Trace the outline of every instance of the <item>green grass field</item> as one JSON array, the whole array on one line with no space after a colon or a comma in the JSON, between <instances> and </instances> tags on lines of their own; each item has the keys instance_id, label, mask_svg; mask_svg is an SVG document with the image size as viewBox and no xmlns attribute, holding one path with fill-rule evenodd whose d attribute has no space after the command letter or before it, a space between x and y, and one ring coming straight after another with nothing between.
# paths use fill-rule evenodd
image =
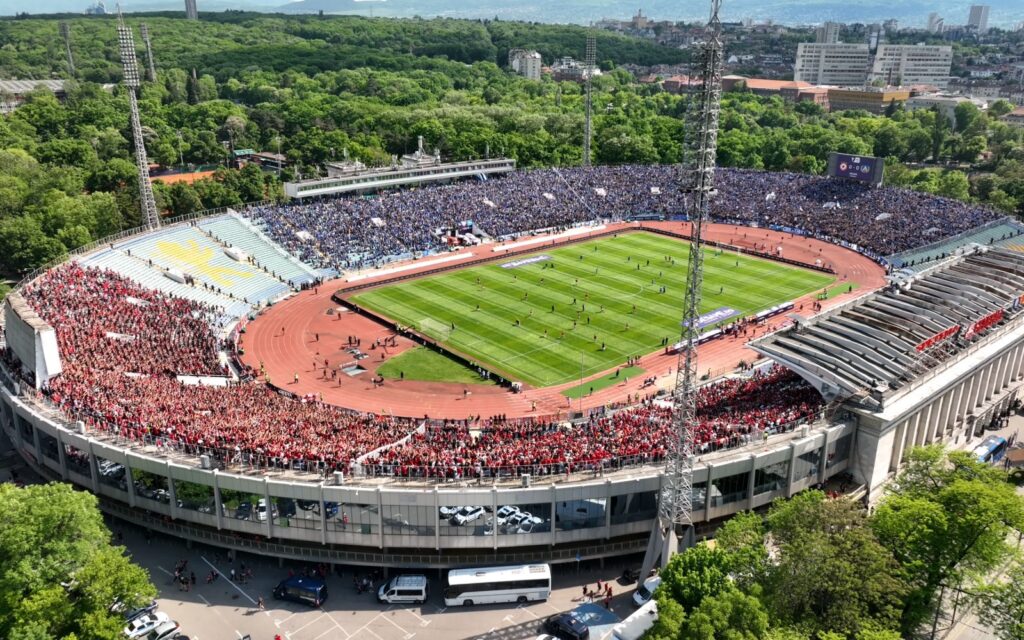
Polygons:
<instances>
[{"instance_id":1,"label":"green grass field","mask_svg":"<svg viewBox=\"0 0 1024 640\"><path fill-rule=\"evenodd\" d=\"M662 340L678 341L688 245L685 241L640 231L535 253L552 259L506 270L501 261L367 290L352 297L354 302L417 330L509 376L535 386L550 386L579 379L582 357L584 378L622 364L628 357L648 354L661 348ZM747 315L826 287L835 280L831 276L762 259L709 249L705 253L702 314L725 306Z\"/></svg>"},{"instance_id":2,"label":"green grass field","mask_svg":"<svg viewBox=\"0 0 1024 640\"><path fill-rule=\"evenodd\" d=\"M473 369L464 365L445 355L422 346L418 346L389 359L376 369L376 373L388 379L399 379L493 385L494 381L482 379Z\"/></svg>"}]
</instances>

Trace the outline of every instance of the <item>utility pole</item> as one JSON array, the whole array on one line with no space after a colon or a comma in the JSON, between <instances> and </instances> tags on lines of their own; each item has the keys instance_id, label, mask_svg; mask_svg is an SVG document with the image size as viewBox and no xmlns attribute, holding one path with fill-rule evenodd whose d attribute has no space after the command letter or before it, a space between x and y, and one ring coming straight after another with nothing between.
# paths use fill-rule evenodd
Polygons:
<instances>
[{"instance_id":1,"label":"utility pole","mask_svg":"<svg viewBox=\"0 0 1024 640\"><path fill-rule=\"evenodd\" d=\"M667 458L657 526L653 531L644 561L641 580L658 560L664 567L679 548L693 546L695 537L692 519L694 446L694 433L698 423L696 404L699 378L697 371L697 346L701 328L698 324L703 275L702 230L714 189L721 92L722 58L721 26L719 15L721 0L711 0L711 13L707 28L707 39L701 48L699 56L700 85L690 96L686 117L683 165L681 169L682 189L686 192L691 234L682 322L682 347L679 355L673 399L672 430L669 437ZM709 482L705 492L712 488Z\"/></svg>"},{"instance_id":2,"label":"utility pole","mask_svg":"<svg viewBox=\"0 0 1024 640\"><path fill-rule=\"evenodd\" d=\"M583 167L591 167L592 114L592 77L595 66L596 54L596 39L592 36L588 36L586 40L586 50L584 74L585 74L585 126L583 152Z\"/></svg>"},{"instance_id":3,"label":"utility pole","mask_svg":"<svg viewBox=\"0 0 1024 640\"><path fill-rule=\"evenodd\" d=\"M59 31L64 41L68 68L69 75L71 78L75 78L76 72L73 56L71 48L71 40L70 25L66 22L59 22Z\"/></svg>"},{"instance_id":4,"label":"utility pole","mask_svg":"<svg viewBox=\"0 0 1024 640\"><path fill-rule=\"evenodd\" d=\"M146 47L148 80L151 82L156 82L156 78L155 63L151 45L151 41L148 26L144 23L140 23L139 27L140 33Z\"/></svg>"},{"instance_id":5,"label":"utility pole","mask_svg":"<svg viewBox=\"0 0 1024 640\"><path fill-rule=\"evenodd\" d=\"M143 138L136 92L140 85L140 80L133 36L130 28L125 25L122 15L118 6L118 24L117 28L120 53L123 69L123 81L128 93L130 105L130 116L138 174L140 204L143 222L150 230L160 227L159 215L156 207L148 167L148 159Z\"/></svg>"}]
</instances>

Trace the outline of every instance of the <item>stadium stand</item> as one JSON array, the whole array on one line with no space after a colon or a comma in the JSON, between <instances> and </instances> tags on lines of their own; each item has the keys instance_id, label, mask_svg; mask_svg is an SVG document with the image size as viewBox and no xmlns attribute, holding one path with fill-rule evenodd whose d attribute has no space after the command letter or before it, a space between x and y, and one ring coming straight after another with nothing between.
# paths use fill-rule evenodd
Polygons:
<instances>
[{"instance_id":1,"label":"stadium stand","mask_svg":"<svg viewBox=\"0 0 1024 640\"><path fill-rule=\"evenodd\" d=\"M1020 312L1020 304L1015 304L1007 311L1008 303L1019 300L1024 287L1024 254L998 248L973 254L952 264L940 264L904 282L894 284L884 291L841 307L809 321L799 322L797 327L773 334L750 343L756 351L796 370L827 398L859 396L868 404L881 408L887 399L912 380L976 341L1005 319Z\"/></svg>"},{"instance_id":2,"label":"stadium stand","mask_svg":"<svg viewBox=\"0 0 1024 640\"><path fill-rule=\"evenodd\" d=\"M275 240L309 261L317 251L326 257L326 263L341 270L375 266L394 259L444 250L449 229L471 225L475 235L504 239L538 229L563 227L601 218L620 219L640 215L674 218L687 209L676 166L606 166L602 167L523 171L482 182L467 182L386 193L373 197L346 197L304 204L266 205L245 212ZM810 235L849 246L877 258L948 238L1001 218L997 213L961 202L912 191L807 175L722 169L716 177L718 193L710 208L713 220L774 228ZM309 236L304 242L296 235L304 232Z\"/></svg>"},{"instance_id":3,"label":"stadium stand","mask_svg":"<svg viewBox=\"0 0 1024 640\"><path fill-rule=\"evenodd\" d=\"M170 296L191 300L218 308L220 312L218 323L222 325L228 319L241 317L250 311L250 306L241 300L234 299L201 286L180 283L165 276L165 272L155 265L151 266L144 260L111 249L102 251L76 260L81 264L115 272L132 280L147 288L162 292Z\"/></svg>"},{"instance_id":4,"label":"stadium stand","mask_svg":"<svg viewBox=\"0 0 1024 640\"><path fill-rule=\"evenodd\" d=\"M667 451L667 440L671 432L671 410L658 404L646 403L616 413L610 417L600 416L578 425L492 419L475 435L466 424L448 424L432 427L414 435L408 441L368 457L363 462L367 474L403 477L439 477L453 479L484 476L491 477L528 474L538 476L564 473L575 468L614 468L662 461ZM814 419L822 408L821 398L812 388L786 369L774 366L768 373L755 372L750 378L739 377L720 380L701 387L698 399L698 416L702 422L696 432L698 454L732 448L761 439L764 435L792 430L795 426Z\"/></svg>"},{"instance_id":5,"label":"stadium stand","mask_svg":"<svg viewBox=\"0 0 1024 640\"><path fill-rule=\"evenodd\" d=\"M193 226L180 226L167 229L130 240L115 246L128 254L142 258L168 269L175 269L185 275L207 284L219 293L226 293L254 305L266 304L290 291L288 285L270 273L260 269L246 261L235 260L227 256L225 248Z\"/></svg>"},{"instance_id":6,"label":"stadium stand","mask_svg":"<svg viewBox=\"0 0 1024 640\"><path fill-rule=\"evenodd\" d=\"M91 426L126 438L209 454L225 464L289 465L294 462L326 470L362 468L366 473L407 477L458 477L561 473L567 466L615 468L660 460L665 452L669 410L647 403L570 428L553 423L511 422L498 418L486 421L477 437L471 437L468 422L429 429L405 441L421 422L411 419L356 414L310 399L292 400L257 382L222 387L183 385L176 378L180 374L219 375L224 372L217 356L219 345L207 322L217 313L212 307L190 300L170 298L111 271L70 263L50 271L24 290L27 302L55 328L64 363L64 374L49 381L44 391L66 414ZM716 382L702 387L699 408L703 422L699 435L702 452L734 447L814 418L822 405L813 388L782 368ZM358 458L379 451L363 461Z\"/></svg>"},{"instance_id":7,"label":"stadium stand","mask_svg":"<svg viewBox=\"0 0 1024 640\"><path fill-rule=\"evenodd\" d=\"M237 247L252 257L257 265L267 270L296 287L315 281L319 277L316 272L265 238L262 233L248 222L232 212L226 215L198 223L199 228L211 235L226 245Z\"/></svg>"},{"instance_id":8,"label":"stadium stand","mask_svg":"<svg viewBox=\"0 0 1024 640\"><path fill-rule=\"evenodd\" d=\"M919 272L933 265L937 261L953 255L962 248L974 245L993 246L1003 246L1024 245L1024 238L1019 237L1024 233L1024 225L1009 218L1003 218L949 238L904 252L886 257L886 261L895 268L908 269L913 272Z\"/></svg>"}]
</instances>

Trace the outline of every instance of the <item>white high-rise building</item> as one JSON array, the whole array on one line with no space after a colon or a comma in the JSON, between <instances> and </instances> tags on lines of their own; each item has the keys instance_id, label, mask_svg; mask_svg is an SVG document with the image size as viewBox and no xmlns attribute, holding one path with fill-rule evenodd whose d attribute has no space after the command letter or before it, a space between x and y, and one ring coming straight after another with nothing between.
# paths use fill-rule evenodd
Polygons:
<instances>
[{"instance_id":1,"label":"white high-rise building","mask_svg":"<svg viewBox=\"0 0 1024 640\"><path fill-rule=\"evenodd\" d=\"M820 43L833 44L839 42L839 37L841 25L835 22L826 22L817 28L815 32L816 38L815 42Z\"/></svg>"},{"instance_id":2,"label":"white high-rise building","mask_svg":"<svg viewBox=\"0 0 1024 640\"><path fill-rule=\"evenodd\" d=\"M864 84L871 66L871 56L868 43L799 43L794 71L794 81L802 81L817 85L855 86Z\"/></svg>"},{"instance_id":3,"label":"white high-rise building","mask_svg":"<svg viewBox=\"0 0 1024 640\"><path fill-rule=\"evenodd\" d=\"M521 75L531 80L540 80L541 76L542 58L538 52L520 49L514 49L509 52L509 66L512 71Z\"/></svg>"},{"instance_id":4,"label":"white high-rise building","mask_svg":"<svg viewBox=\"0 0 1024 640\"><path fill-rule=\"evenodd\" d=\"M937 13L934 12L929 14L927 26L927 30L929 33L938 34L942 33L944 29L944 19Z\"/></svg>"},{"instance_id":5,"label":"white high-rise building","mask_svg":"<svg viewBox=\"0 0 1024 640\"><path fill-rule=\"evenodd\" d=\"M984 33L988 31L988 23L990 7L986 5L972 5L969 11L968 26L980 33Z\"/></svg>"},{"instance_id":6,"label":"white high-rise building","mask_svg":"<svg viewBox=\"0 0 1024 640\"><path fill-rule=\"evenodd\" d=\"M881 44L878 48L874 58L868 83L879 83L902 86L917 85L932 85L941 89L946 88L949 83L952 58L952 46L910 45L897 45Z\"/></svg>"},{"instance_id":7,"label":"white high-rise building","mask_svg":"<svg viewBox=\"0 0 1024 640\"><path fill-rule=\"evenodd\" d=\"M860 44L844 43L833 44L811 43L799 43L793 79L818 85L861 86L868 84L905 85L924 84L933 85L941 89L948 87L952 58L952 48L948 46L905 45L879 44L873 56L867 43Z\"/></svg>"}]
</instances>

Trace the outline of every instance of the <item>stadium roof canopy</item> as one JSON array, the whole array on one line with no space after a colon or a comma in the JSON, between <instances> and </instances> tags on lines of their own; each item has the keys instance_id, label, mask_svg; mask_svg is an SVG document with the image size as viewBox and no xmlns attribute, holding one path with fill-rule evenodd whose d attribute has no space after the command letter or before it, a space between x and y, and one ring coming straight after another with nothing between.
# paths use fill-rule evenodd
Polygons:
<instances>
[{"instance_id":1,"label":"stadium roof canopy","mask_svg":"<svg viewBox=\"0 0 1024 640\"><path fill-rule=\"evenodd\" d=\"M794 326L766 336L750 344L756 351L794 370L818 389L828 401L857 396L863 404L878 409L902 387L1020 313L1024 282L1024 254L997 247L950 260L905 279L891 278L891 286L807 320L797 317Z\"/></svg>"}]
</instances>

